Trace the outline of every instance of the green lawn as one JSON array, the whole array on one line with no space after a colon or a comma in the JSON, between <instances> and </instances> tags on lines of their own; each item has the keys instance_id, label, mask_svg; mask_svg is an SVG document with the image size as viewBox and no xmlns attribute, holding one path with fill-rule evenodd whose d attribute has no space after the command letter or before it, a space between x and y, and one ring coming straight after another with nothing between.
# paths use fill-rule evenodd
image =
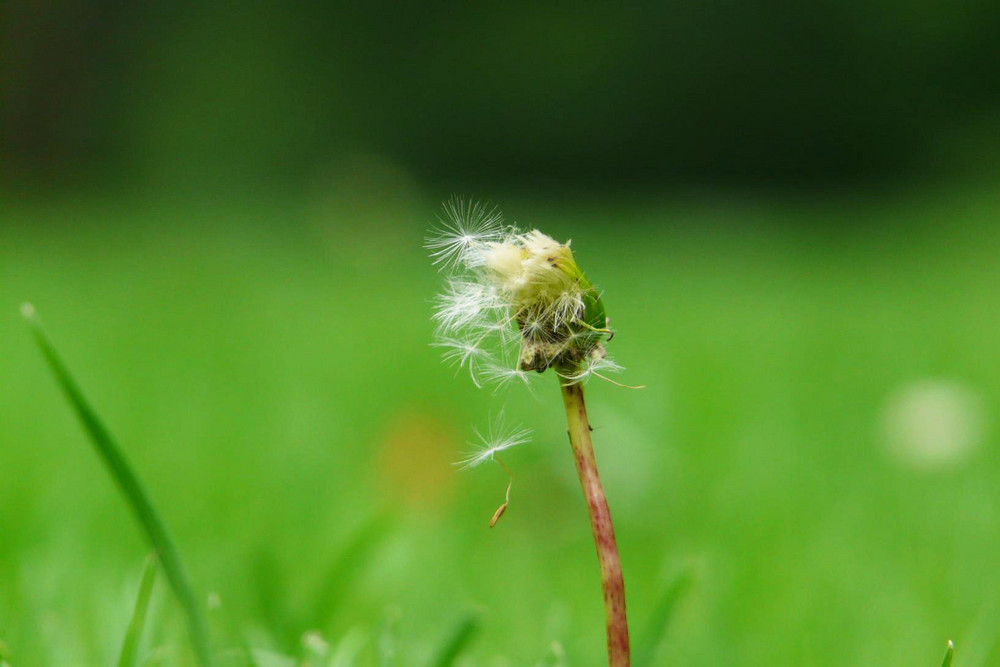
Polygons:
<instances>
[{"instance_id":1,"label":"green lawn","mask_svg":"<svg viewBox=\"0 0 1000 667\"><path fill-rule=\"evenodd\" d=\"M603 664L603 611L592 540L572 462L555 378L539 376L533 396L521 389L493 394L439 363L429 312L439 279L420 246L435 203L417 199L343 206L316 198L252 195L244 202L96 197L48 202L9 199L0 218L0 628L11 666L115 664L131 616L148 547L131 514L60 394L18 313L21 301L33 301L62 355L123 447L168 524L208 614L216 646L234 656L241 645L297 657L316 631L347 664L425 665L467 620L478 626L458 665ZM616 524L625 572L634 645L656 665L939 665L948 639L956 640L956 667L979 667L1000 662L1000 442L1000 197L994 189L959 188L863 198L786 201L731 198L556 200L501 198L510 217L572 241L577 259L600 288L618 334L609 347L638 391L593 382L587 390L597 453ZM515 474L510 508L494 530L486 527L507 482L495 465L457 473L453 468L473 430L501 408L534 432L534 441L505 457ZM191 663L180 607L159 577L140 654L158 666ZM945 444L939 458L923 464L886 422L910 421Z\"/></svg>"}]
</instances>

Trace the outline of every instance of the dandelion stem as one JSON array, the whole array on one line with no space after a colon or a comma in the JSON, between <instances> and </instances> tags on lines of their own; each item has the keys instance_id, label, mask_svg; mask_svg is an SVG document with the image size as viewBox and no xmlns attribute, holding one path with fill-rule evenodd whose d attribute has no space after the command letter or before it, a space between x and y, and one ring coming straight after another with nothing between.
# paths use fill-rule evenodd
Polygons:
<instances>
[{"instance_id":1,"label":"dandelion stem","mask_svg":"<svg viewBox=\"0 0 1000 667\"><path fill-rule=\"evenodd\" d=\"M610 512L598 472L581 383L561 385L567 419L569 436L579 477L587 505L601 572L605 610L609 667L630 667L630 653L625 601L624 580Z\"/></svg>"}]
</instances>

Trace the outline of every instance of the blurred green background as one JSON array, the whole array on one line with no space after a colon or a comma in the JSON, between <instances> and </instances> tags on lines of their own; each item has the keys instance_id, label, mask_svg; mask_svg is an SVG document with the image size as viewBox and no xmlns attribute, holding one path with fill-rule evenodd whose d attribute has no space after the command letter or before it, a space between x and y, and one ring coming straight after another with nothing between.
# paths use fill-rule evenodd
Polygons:
<instances>
[{"instance_id":1,"label":"blurred green background","mask_svg":"<svg viewBox=\"0 0 1000 667\"><path fill-rule=\"evenodd\" d=\"M602 289L617 335L610 348L638 392L598 382L587 389L598 456L617 526L638 665L935 665L952 637L960 667L1000 664L1000 462L997 455L1000 387L1000 6L996 2L677 3L625 8L602 4L469 6L90 2L4 5L0 101L0 635L11 665L111 665L125 632L147 546L30 340L17 308L33 301L71 368L123 446L171 529L210 617L218 647L253 646L268 666L314 654L311 664L426 664L456 627L474 617L479 627L458 665L601 665L605 659L599 577L554 378L541 376L531 392L480 390L440 362L432 343L431 300L442 282L420 246L442 200L457 192L493 199L512 220L573 242L578 261ZM495 530L486 527L507 482L500 468L453 469L473 432L501 408L536 434L505 459L515 472L511 506ZM178 605L160 580L143 650L150 664L190 664Z\"/></svg>"}]
</instances>

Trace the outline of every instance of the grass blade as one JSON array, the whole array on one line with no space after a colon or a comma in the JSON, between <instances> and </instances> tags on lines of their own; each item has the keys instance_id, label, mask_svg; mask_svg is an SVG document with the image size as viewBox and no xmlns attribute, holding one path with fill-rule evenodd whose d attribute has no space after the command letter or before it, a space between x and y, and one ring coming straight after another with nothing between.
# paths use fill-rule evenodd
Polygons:
<instances>
[{"instance_id":1,"label":"grass blade","mask_svg":"<svg viewBox=\"0 0 1000 667\"><path fill-rule=\"evenodd\" d=\"M289 652L294 651L298 640L301 636L301 627L311 627L290 618L290 613L281 594L288 589L283 574L272 552L260 549L252 561L251 568L251 579L253 583L253 589L256 594L258 613L264 628L268 628L272 637L278 640L280 648Z\"/></svg>"},{"instance_id":2,"label":"grass blade","mask_svg":"<svg viewBox=\"0 0 1000 667\"><path fill-rule=\"evenodd\" d=\"M156 575L156 563L155 556L151 555L146 561L133 614L126 633L118 663L118 667L135 667L137 664L138 650Z\"/></svg>"},{"instance_id":3,"label":"grass blade","mask_svg":"<svg viewBox=\"0 0 1000 667\"><path fill-rule=\"evenodd\" d=\"M694 583L694 573L692 567L687 567L677 575L663 593L647 624L646 630L635 648L635 664L639 667L647 667L653 665L657 647L664 634L678 602L681 598Z\"/></svg>"},{"instance_id":4,"label":"grass blade","mask_svg":"<svg viewBox=\"0 0 1000 667\"><path fill-rule=\"evenodd\" d=\"M308 622L312 627L327 628L332 618L341 605L351 585L363 570L371 561L373 555L391 527L391 521L388 515L376 515L365 524L350 540L331 565L315 588L318 592L315 597L311 615Z\"/></svg>"},{"instance_id":5,"label":"grass blade","mask_svg":"<svg viewBox=\"0 0 1000 667\"><path fill-rule=\"evenodd\" d=\"M538 663L538 667L566 667L565 655L565 651L561 643L557 641L553 641L548 651L540 663Z\"/></svg>"},{"instance_id":6,"label":"grass blade","mask_svg":"<svg viewBox=\"0 0 1000 667\"><path fill-rule=\"evenodd\" d=\"M30 326L36 342L67 399L71 405L94 446L128 503L156 553L165 575L185 614L193 647L199 662L207 667L212 664L206 627L203 617L173 541L165 525L153 507L145 490L113 438L89 403L50 342L32 306L26 303L22 308L22 314Z\"/></svg>"},{"instance_id":7,"label":"grass blade","mask_svg":"<svg viewBox=\"0 0 1000 667\"><path fill-rule=\"evenodd\" d=\"M946 654L942 663L942 667L951 667L954 651L954 645L953 641L949 640L947 645Z\"/></svg>"},{"instance_id":8,"label":"grass blade","mask_svg":"<svg viewBox=\"0 0 1000 667\"><path fill-rule=\"evenodd\" d=\"M368 639L364 631L360 628L356 627L349 631L339 642L329 663L328 667L351 667L358 664L360 656Z\"/></svg>"},{"instance_id":9,"label":"grass blade","mask_svg":"<svg viewBox=\"0 0 1000 667\"><path fill-rule=\"evenodd\" d=\"M377 631L375 650L377 667L398 667L399 662L397 649L398 639L398 625L400 613L396 607L390 607L385 610L383 618Z\"/></svg>"},{"instance_id":10,"label":"grass blade","mask_svg":"<svg viewBox=\"0 0 1000 667\"><path fill-rule=\"evenodd\" d=\"M462 652L478 633L480 629L480 613L471 610L458 622L437 651L434 658L429 663L429 667L451 667Z\"/></svg>"}]
</instances>

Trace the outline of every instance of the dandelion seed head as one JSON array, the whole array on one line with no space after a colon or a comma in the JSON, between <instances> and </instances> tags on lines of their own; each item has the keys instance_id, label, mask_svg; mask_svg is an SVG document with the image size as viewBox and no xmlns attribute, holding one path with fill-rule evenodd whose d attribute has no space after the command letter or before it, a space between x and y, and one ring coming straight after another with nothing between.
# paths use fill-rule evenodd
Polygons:
<instances>
[{"instance_id":1,"label":"dandelion seed head","mask_svg":"<svg viewBox=\"0 0 1000 667\"><path fill-rule=\"evenodd\" d=\"M576 263L569 241L562 243L536 229L525 232L505 224L496 208L455 198L445 204L442 222L427 243L434 263L448 274L443 293L435 299L434 319L446 360L468 367L475 383L480 384L474 367L488 349L497 357L517 360L517 371L544 371L549 367L587 370L587 358L604 356L603 338L611 335L600 294ZM509 373L483 372L482 379L503 384L517 378Z\"/></svg>"}]
</instances>

